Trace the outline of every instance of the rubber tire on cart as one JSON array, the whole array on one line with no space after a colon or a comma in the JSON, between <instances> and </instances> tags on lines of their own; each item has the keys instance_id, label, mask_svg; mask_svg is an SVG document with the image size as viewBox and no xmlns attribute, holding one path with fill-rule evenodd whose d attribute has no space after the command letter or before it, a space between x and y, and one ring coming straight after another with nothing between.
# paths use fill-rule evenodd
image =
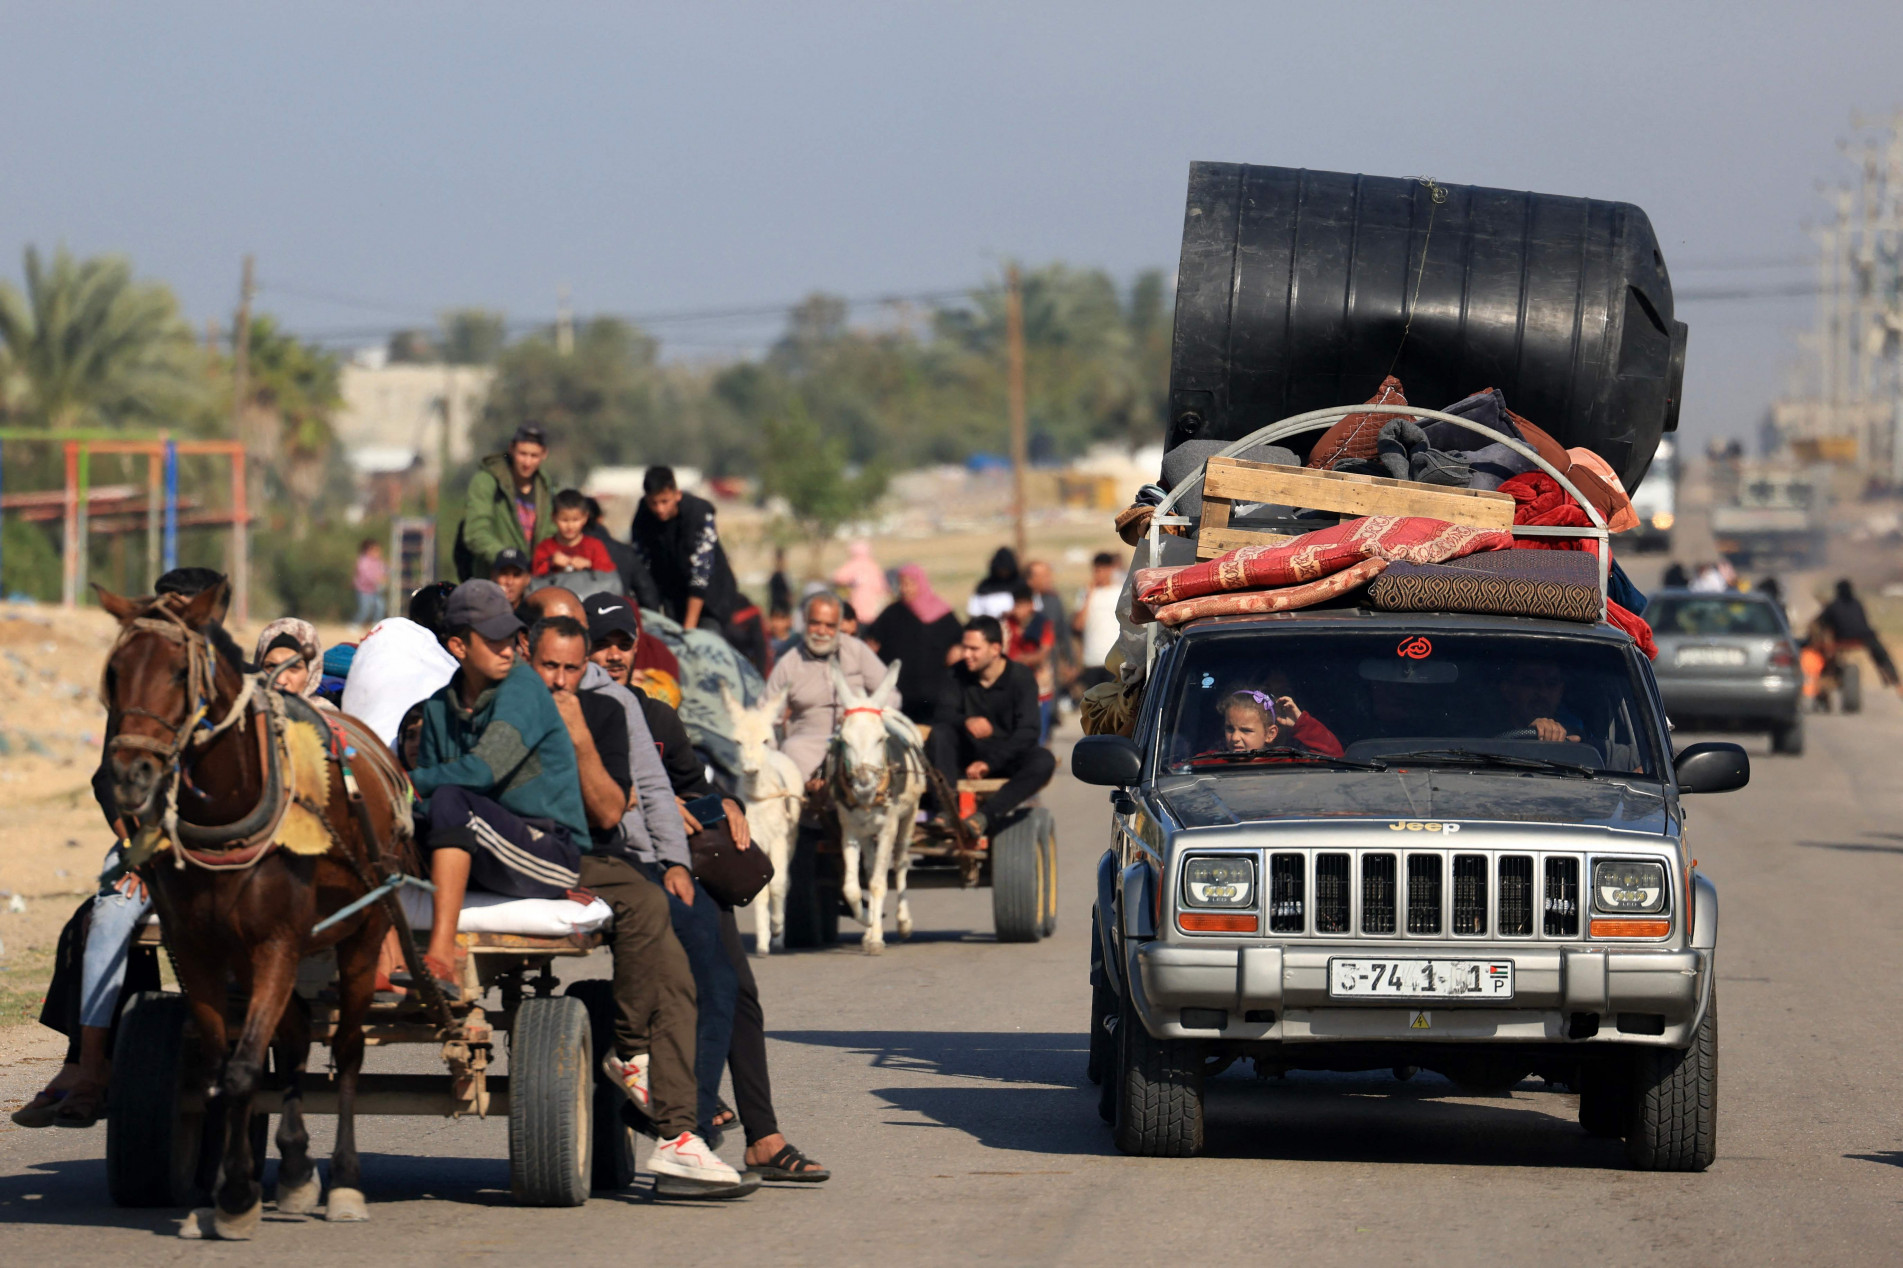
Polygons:
<instances>
[{"instance_id":1,"label":"rubber tire on cart","mask_svg":"<svg viewBox=\"0 0 1903 1268\"><path fill-rule=\"evenodd\" d=\"M624 1092L610 1081L601 1066L603 1058L613 1049L616 1014L612 982L603 978L573 982L563 991L566 997L581 1000L588 1013L592 1043L590 1066L594 1083L592 1111L592 1161L591 1190L613 1192L625 1189L633 1182L636 1172L634 1130L623 1117L624 1110L631 1108Z\"/></svg>"},{"instance_id":2,"label":"rubber tire on cart","mask_svg":"<svg viewBox=\"0 0 1903 1268\"><path fill-rule=\"evenodd\" d=\"M579 1206L586 1202L592 1174L593 1043L588 1009L581 998L563 996L525 998L515 1013L510 1042L509 1156L512 1193L519 1204L534 1206Z\"/></svg>"},{"instance_id":3,"label":"rubber tire on cart","mask_svg":"<svg viewBox=\"0 0 1903 1268\"><path fill-rule=\"evenodd\" d=\"M1043 936L1047 913L1055 905L1055 879L1048 861L1054 854L1054 823L1049 809L1033 807L1020 813L990 837L991 868L995 935L999 942L1036 942Z\"/></svg>"},{"instance_id":4,"label":"rubber tire on cart","mask_svg":"<svg viewBox=\"0 0 1903 1268\"><path fill-rule=\"evenodd\" d=\"M1854 663L1841 665L1839 673L1839 708L1842 713L1851 714L1861 712L1861 692L1860 666Z\"/></svg>"},{"instance_id":5,"label":"rubber tire on cart","mask_svg":"<svg viewBox=\"0 0 1903 1268\"><path fill-rule=\"evenodd\" d=\"M1092 1084L1103 1084L1114 1061L1113 1047L1114 1037L1113 1019L1118 1005L1116 993L1110 988L1102 954L1102 945L1098 931L1098 914L1093 908L1089 979L1092 989L1092 1002L1089 1025L1087 1076Z\"/></svg>"},{"instance_id":6,"label":"rubber tire on cart","mask_svg":"<svg viewBox=\"0 0 1903 1268\"><path fill-rule=\"evenodd\" d=\"M143 992L133 998L120 1018L114 1052L114 1074L108 1093L106 1168L109 1192L115 1204L126 1208L191 1206L197 1193L204 1111L183 1109L198 1060L195 1032L188 1025L188 1003L182 995L164 992Z\"/></svg>"},{"instance_id":7,"label":"rubber tire on cart","mask_svg":"<svg viewBox=\"0 0 1903 1268\"><path fill-rule=\"evenodd\" d=\"M1579 1096L1578 1123L1588 1135L1605 1139L1620 1139L1626 1134L1625 1114L1630 1102L1628 1091L1631 1080L1628 1062L1624 1053L1608 1053L1603 1060L1585 1062L1581 1068L1577 1088Z\"/></svg>"},{"instance_id":8,"label":"rubber tire on cart","mask_svg":"<svg viewBox=\"0 0 1903 1268\"><path fill-rule=\"evenodd\" d=\"M1649 1047L1634 1050L1626 1146L1628 1159L1636 1169L1651 1171L1704 1171L1715 1158L1716 1114L1718 1087L1718 1028L1715 982L1703 1018L1686 1050Z\"/></svg>"},{"instance_id":9,"label":"rubber tire on cart","mask_svg":"<svg viewBox=\"0 0 1903 1268\"><path fill-rule=\"evenodd\" d=\"M1044 912L1041 927L1041 936L1047 938L1055 935L1058 918L1057 902L1058 896L1057 846L1054 817L1051 817L1048 829L1040 838L1040 847L1043 854L1045 879Z\"/></svg>"},{"instance_id":10,"label":"rubber tire on cart","mask_svg":"<svg viewBox=\"0 0 1903 1268\"><path fill-rule=\"evenodd\" d=\"M1804 727L1801 718L1790 722L1774 726L1771 731L1771 745L1773 753L1795 756L1801 755L1804 750Z\"/></svg>"},{"instance_id":11,"label":"rubber tire on cart","mask_svg":"<svg viewBox=\"0 0 1903 1268\"><path fill-rule=\"evenodd\" d=\"M843 911L843 854L822 853L815 856L815 883L818 945L829 946L838 944L841 915Z\"/></svg>"},{"instance_id":12,"label":"rubber tire on cart","mask_svg":"<svg viewBox=\"0 0 1903 1268\"><path fill-rule=\"evenodd\" d=\"M1159 1157L1188 1157L1201 1155L1205 1144L1203 1072L1207 1061L1202 1043L1152 1038L1125 998L1120 1007L1117 1030L1118 1048L1116 1119L1113 1130L1116 1145L1125 1154Z\"/></svg>"}]
</instances>

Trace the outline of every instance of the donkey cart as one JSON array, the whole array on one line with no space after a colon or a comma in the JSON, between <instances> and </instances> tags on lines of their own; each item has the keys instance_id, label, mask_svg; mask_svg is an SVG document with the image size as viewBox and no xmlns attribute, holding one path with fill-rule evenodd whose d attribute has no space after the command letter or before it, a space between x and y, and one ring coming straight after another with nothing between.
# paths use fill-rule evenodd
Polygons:
<instances>
[{"instance_id":1,"label":"donkey cart","mask_svg":"<svg viewBox=\"0 0 1903 1268\"><path fill-rule=\"evenodd\" d=\"M956 788L957 826L921 822L913 827L908 844L908 886L992 889L994 934L999 942L1035 942L1055 932L1057 919L1057 850L1055 821L1050 809L1034 804L1018 808L982 837L971 838L961 827L983 797L1003 786L1003 779L959 780ZM804 833L792 861L787 908L787 940L791 947L809 947L835 943L844 906L840 896L843 862L836 828L822 836Z\"/></svg>"},{"instance_id":2,"label":"donkey cart","mask_svg":"<svg viewBox=\"0 0 1903 1268\"><path fill-rule=\"evenodd\" d=\"M595 1075L601 1052L612 1036L613 1005L607 980L577 981L556 995L555 960L586 955L602 942L598 932L558 937L464 932L457 942L468 954L463 1002L438 1018L399 1003L377 1002L364 1029L367 1046L434 1045L440 1048L444 1074L363 1073L358 1080L356 1114L507 1117L511 1191L524 1205L575 1206L585 1202L591 1188L620 1189L634 1177L632 1133L621 1117L622 1096ZM107 1129L107 1176L113 1201L128 1207L202 1207L215 1181L221 1132L206 1132L206 1072L183 994L147 991L130 1002L118 1027ZM334 957L322 952L301 965L294 1006L306 1009L313 1041L328 1042L335 1032ZM284 1084L272 1073L252 1102L253 1172L262 1173L268 1119L280 1108ZM302 1113L336 1114L335 1079L313 1069L302 1080ZM509 1074L490 1073L498 1034L508 1036ZM148 946L160 940L156 924L141 934ZM490 1009L480 1002L498 990L500 1006ZM233 998L233 1016L242 1017L246 1001Z\"/></svg>"}]
</instances>

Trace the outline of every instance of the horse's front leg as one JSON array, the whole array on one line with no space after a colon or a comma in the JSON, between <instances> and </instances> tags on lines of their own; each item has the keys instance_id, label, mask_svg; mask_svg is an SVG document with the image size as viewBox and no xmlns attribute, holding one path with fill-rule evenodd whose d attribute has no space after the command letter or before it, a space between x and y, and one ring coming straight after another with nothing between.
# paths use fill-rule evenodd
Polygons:
<instances>
[{"instance_id":1,"label":"horse's front leg","mask_svg":"<svg viewBox=\"0 0 1903 1268\"><path fill-rule=\"evenodd\" d=\"M354 1136L354 1105L365 1046L363 1029L373 998L377 957L389 922L373 917L358 931L338 944L339 1006L331 1047L338 1088L337 1128L326 1217L329 1222L357 1222L369 1219Z\"/></svg>"},{"instance_id":2,"label":"horse's front leg","mask_svg":"<svg viewBox=\"0 0 1903 1268\"><path fill-rule=\"evenodd\" d=\"M775 869L762 906L762 922L768 933L759 948L763 955L770 949L781 951L785 950L785 924L786 904L790 883L790 861L797 837L800 815L796 802L792 811L782 811L772 831L769 855Z\"/></svg>"},{"instance_id":3,"label":"horse's front leg","mask_svg":"<svg viewBox=\"0 0 1903 1268\"><path fill-rule=\"evenodd\" d=\"M309 1214L316 1210L321 1198L321 1183L309 1153L309 1136L301 1112L301 1087L310 1049L309 1017L303 1001L293 997L286 1006L272 1050L284 1085L279 1127L276 1138L280 1159L276 1196L277 1211L281 1214Z\"/></svg>"},{"instance_id":4,"label":"horse's front leg","mask_svg":"<svg viewBox=\"0 0 1903 1268\"><path fill-rule=\"evenodd\" d=\"M842 894L850 910L864 923L865 917L860 873L862 822L863 811L846 812L842 810L839 814L842 850Z\"/></svg>"},{"instance_id":5,"label":"horse's front leg","mask_svg":"<svg viewBox=\"0 0 1903 1268\"><path fill-rule=\"evenodd\" d=\"M250 1132L253 1100L261 1086L266 1048L276 1035L294 984L302 939L284 935L252 948L250 1000L244 1024L218 1085L226 1104L225 1141L222 1170L214 1205L213 1231L221 1239L246 1240L253 1235L261 1218L262 1188L254 1176Z\"/></svg>"}]
</instances>

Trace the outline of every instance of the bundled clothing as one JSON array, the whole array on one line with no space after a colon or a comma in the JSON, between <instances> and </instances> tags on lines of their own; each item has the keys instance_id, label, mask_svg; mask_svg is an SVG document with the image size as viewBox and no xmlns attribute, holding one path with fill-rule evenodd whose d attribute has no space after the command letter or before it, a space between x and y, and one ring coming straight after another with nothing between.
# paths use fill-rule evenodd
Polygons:
<instances>
[{"instance_id":1,"label":"bundled clothing","mask_svg":"<svg viewBox=\"0 0 1903 1268\"><path fill-rule=\"evenodd\" d=\"M411 708L439 691L456 674L458 665L427 628L400 616L381 621L362 638L352 659L342 695L341 710L362 720L387 744L395 749L402 721Z\"/></svg>"},{"instance_id":2,"label":"bundled clothing","mask_svg":"<svg viewBox=\"0 0 1903 1268\"><path fill-rule=\"evenodd\" d=\"M989 769L988 778L1004 778L1007 784L980 803L979 809L993 825L1048 783L1055 772L1055 757L1038 743L1042 721L1035 678L1028 668L1008 660L998 678L987 686L981 674L961 665L952 670L953 687L941 707L925 746L926 757L954 788L971 762L984 761ZM982 739L972 736L965 723L974 717L989 721L993 733ZM942 813L952 813L956 807L940 807Z\"/></svg>"}]
</instances>

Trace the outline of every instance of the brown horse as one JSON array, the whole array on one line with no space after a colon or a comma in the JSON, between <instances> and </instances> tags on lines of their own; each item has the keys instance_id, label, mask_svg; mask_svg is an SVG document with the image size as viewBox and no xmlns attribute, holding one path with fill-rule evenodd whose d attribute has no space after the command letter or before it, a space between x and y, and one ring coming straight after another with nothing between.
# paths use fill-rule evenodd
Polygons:
<instances>
[{"instance_id":1,"label":"brown horse","mask_svg":"<svg viewBox=\"0 0 1903 1268\"><path fill-rule=\"evenodd\" d=\"M278 848L291 791L282 739L288 711L303 707L244 670L241 653L214 619L219 593L132 599L101 591L99 600L123 627L105 667L102 689L109 712L106 756L114 797L136 844L159 849L139 867L154 898L198 1034L209 1082L205 1131L224 1133L213 1211L187 1221L182 1235L246 1239L259 1222L262 1197L249 1138L253 1096L260 1090L267 1044L273 1049L284 1086L279 1131L278 1210L289 1213L313 1212L322 1196L301 1114L301 1080L311 1044L309 1017L292 995L299 964L313 952L335 947L340 997L331 1049L337 1073L338 1120L327 1219L366 1220L353 1127L353 1110L380 945L390 924L386 909L375 902L313 937L313 926L370 892L390 867L413 873L406 790L385 749L367 729L348 718L343 750L327 766L329 798L297 801L321 820L330 845L319 855ZM226 1004L232 987L249 1000L235 1042L229 1032Z\"/></svg>"}]
</instances>

